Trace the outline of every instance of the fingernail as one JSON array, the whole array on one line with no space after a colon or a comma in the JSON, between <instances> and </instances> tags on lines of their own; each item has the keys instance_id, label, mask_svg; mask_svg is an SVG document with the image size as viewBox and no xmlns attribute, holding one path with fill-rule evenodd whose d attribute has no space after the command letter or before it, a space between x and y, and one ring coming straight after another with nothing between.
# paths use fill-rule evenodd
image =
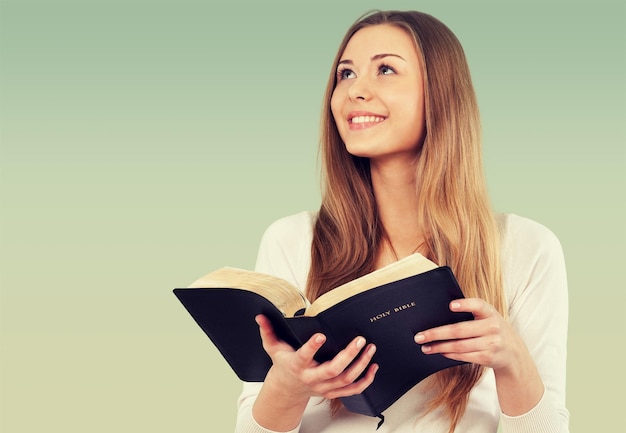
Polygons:
<instances>
[{"instance_id":1,"label":"fingernail","mask_svg":"<svg viewBox=\"0 0 626 433\"><path fill-rule=\"evenodd\" d=\"M315 343L320 344L324 342L325 341L325 337L322 335L320 334L316 336L314 340Z\"/></svg>"},{"instance_id":2,"label":"fingernail","mask_svg":"<svg viewBox=\"0 0 626 433\"><path fill-rule=\"evenodd\" d=\"M428 353L432 350L430 346L428 345L423 345L422 348L422 350L424 353Z\"/></svg>"},{"instance_id":3,"label":"fingernail","mask_svg":"<svg viewBox=\"0 0 626 433\"><path fill-rule=\"evenodd\" d=\"M373 355L376 351L376 346L372 344L368 349L367 351L368 355Z\"/></svg>"},{"instance_id":4,"label":"fingernail","mask_svg":"<svg viewBox=\"0 0 626 433\"><path fill-rule=\"evenodd\" d=\"M358 339L357 337L356 345L359 349L363 348L365 344L365 339L363 337L359 337Z\"/></svg>"},{"instance_id":5,"label":"fingernail","mask_svg":"<svg viewBox=\"0 0 626 433\"><path fill-rule=\"evenodd\" d=\"M458 302L452 302L451 305L451 309L459 309L461 306L462 305Z\"/></svg>"},{"instance_id":6,"label":"fingernail","mask_svg":"<svg viewBox=\"0 0 626 433\"><path fill-rule=\"evenodd\" d=\"M419 332L416 336L415 334L414 341L417 343L419 343L425 340L425 338L424 334L420 333Z\"/></svg>"}]
</instances>

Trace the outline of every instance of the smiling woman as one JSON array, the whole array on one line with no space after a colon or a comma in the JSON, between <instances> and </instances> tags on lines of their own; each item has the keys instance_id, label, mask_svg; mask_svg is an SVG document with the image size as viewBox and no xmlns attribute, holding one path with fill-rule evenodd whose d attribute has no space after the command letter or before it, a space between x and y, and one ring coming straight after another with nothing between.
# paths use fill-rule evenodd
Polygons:
<instances>
[{"instance_id":1,"label":"smiling woman","mask_svg":"<svg viewBox=\"0 0 626 433\"><path fill-rule=\"evenodd\" d=\"M542 222L556 232L567 257L570 304L567 367L567 404L572 432L620 432L626 375L620 368L604 367L605 360L626 358L624 316L623 264L626 241L624 194L626 153L626 58L626 11L621 0L541 1L410 0L347 2L325 0L307 1L89 0L1 0L0 5L0 258L2 394L0 432L234 432L241 384L217 350L210 345L172 295L171 289L224 264L252 268L262 231L271 221L304 209L320 210L316 144L326 80L335 91L339 43L356 17L372 7L419 7L444 21L464 45L481 111L485 171L494 210L516 212ZM506 317L525 340L545 384L547 407L562 409L563 349L562 332L564 305L553 282L537 280L554 276L541 253L551 242L534 242L527 230L510 226L501 248ZM372 250L372 227L382 219L371 211L372 202L386 212L385 195L372 196L369 161L346 152L330 111L325 111L326 141L343 154L333 155L324 207L328 219L350 232L328 231L328 259L338 256L336 271L352 272L355 265ZM462 82L447 94L453 76L432 71L437 59L449 58L418 46L420 56L427 56L424 92L427 129L418 163L455 143L451 137L470 133L467 126L445 130L447 109L464 100ZM305 217L268 234L260 250L259 267L296 281L306 291L311 251L307 238L313 227ZM426 431L443 432L433 419L446 423L441 407L412 425L406 418L421 413L422 398L437 395L421 386L392 408L379 431ZM302 417L301 432L335 429L344 432L359 431L361 425L342 410L330 417L328 401L314 396ZM493 374L490 368L472 391L457 431L478 418L497 423L499 403L491 385ZM420 196L429 207L458 197L419 174ZM421 240L409 239L404 249L395 240L403 222L384 221L399 257L416 248ZM245 384L239 412L242 426L257 395L254 384ZM338 206L351 215L363 212L366 223L343 218ZM395 254L383 238L376 245L393 261ZM431 179L445 166L425 164ZM281 249L286 237L293 237L296 249ZM452 236L463 226L450 223L445 232ZM456 178L455 161L443 177ZM458 261L472 263L484 258L477 254ZM527 272L534 253L537 267ZM474 231L459 233L461 241Z\"/></svg>"},{"instance_id":2,"label":"smiling woman","mask_svg":"<svg viewBox=\"0 0 626 433\"><path fill-rule=\"evenodd\" d=\"M337 128L349 153L356 156L370 158L386 155L399 155L403 158L409 158L414 162L423 140L425 123L424 114L423 79L420 59L415 42L408 33L398 27L387 25L366 27L355 34L348 44L337 67L337 84L331 97L331 108Z\"/></svg>"},{"instance_id":3,"label":"smiling woman","mask_svg":"<svg viewBox=\"0 0 626 433\"><path fill-rule=\"evenodd\" d=\"M417 12L390 11L367 14L348 30L334 60L326 91L321 145L324 165L324 192L319 212L295 214L275 222L264 234L255 270L281 277L295 283L312 302L333 288L416 252L452 269L466 297L450 302L449 310L472 313L475 320L418 331L413 340L425 354L439 354L465 363L440 371L411 389L386 410L381 432L478 433L495 432L500 424L507 433L567 432L570 415L565 407L565 372L567 321L567 287L562 250L556 237L544 226L519 216L494 214L489 204L482 167L478 108L467 63L459 41L447 27L432 16ZM338 398L359 394L371 384L378 371L375 345L358 336L331 360L320 364L313 357L324 344L327 336L317 333L297 351L277 338L268 319L258 315L261 339L273 363L263 383L246 383L239 401L238 432L335 432L375 430L378 420L346 411Z\"/></svg>"}]
</instances>

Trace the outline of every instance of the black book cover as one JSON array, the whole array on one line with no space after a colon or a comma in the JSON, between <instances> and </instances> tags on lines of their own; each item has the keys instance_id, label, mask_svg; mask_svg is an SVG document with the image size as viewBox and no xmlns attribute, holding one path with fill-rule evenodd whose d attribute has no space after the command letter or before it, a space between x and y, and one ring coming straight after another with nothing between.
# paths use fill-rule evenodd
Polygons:
<instances>
[{"instance_id":1,"label":"black book cover","mask_svg":"<svg viewBox=\"0 0 626 433\"><path fill-rule=\"evenodd\" d=\"M254 318L257 314L264 314L270 319L278 336L297 349L317 331L327 335L327 341L316 355L316 361L323 362L330 359L356 337L361 336L378 347L372 361L380 367L372 384L361 394L340 399L349 411L376 417L416 384L434 372L463 363L435 354L426 356L412 338L420 331L445 324L474 319L470 313L450 312L449 302L464 297L449 267L439 268L377 287L355 295L321 312L315 317L300 316L287 318L268 300L253 292L232 288L214 289L191 288L174 290L175 294L198 324L212 341L241 380L253 382L263 381L272 361L263 349L258 328Z\"/></svg>"}]
</instances>

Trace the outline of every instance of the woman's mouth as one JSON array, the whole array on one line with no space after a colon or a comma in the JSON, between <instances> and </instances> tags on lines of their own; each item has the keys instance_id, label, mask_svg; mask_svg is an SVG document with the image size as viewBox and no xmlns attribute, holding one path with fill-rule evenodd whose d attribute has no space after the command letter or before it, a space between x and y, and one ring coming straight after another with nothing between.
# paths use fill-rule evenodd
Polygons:
<instances>
[{"instance_id":1,"label":"woman's mouth","mask_svg":"<svg viewBox=\"0 0 626 433\"><path fill-rule=\"evenodd\" d=\"M374 115L358 115L348 118L349 127L351 130L355 130L368 128L376 125L384 121L386 118L382 116Z\"/></svg>"}]
</instances>

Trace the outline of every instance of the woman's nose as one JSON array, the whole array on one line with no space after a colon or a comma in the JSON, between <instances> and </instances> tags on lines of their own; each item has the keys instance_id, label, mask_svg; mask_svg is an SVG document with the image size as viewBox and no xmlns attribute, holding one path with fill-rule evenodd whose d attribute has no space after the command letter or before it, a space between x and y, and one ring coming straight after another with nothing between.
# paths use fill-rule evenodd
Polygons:
<instances>
[{"instance_id":1,"label":"woman's nose","mask_svg":"<svg viewBox=\"0 0 626 433\"><path fill-rule=\"evenodd\" d=\"M351 100L367 100L371 99L372 95L371 86L368 81L367 77L358 77L353 79L348 90L348 95Z\"/></svg>"}]
</instances>

